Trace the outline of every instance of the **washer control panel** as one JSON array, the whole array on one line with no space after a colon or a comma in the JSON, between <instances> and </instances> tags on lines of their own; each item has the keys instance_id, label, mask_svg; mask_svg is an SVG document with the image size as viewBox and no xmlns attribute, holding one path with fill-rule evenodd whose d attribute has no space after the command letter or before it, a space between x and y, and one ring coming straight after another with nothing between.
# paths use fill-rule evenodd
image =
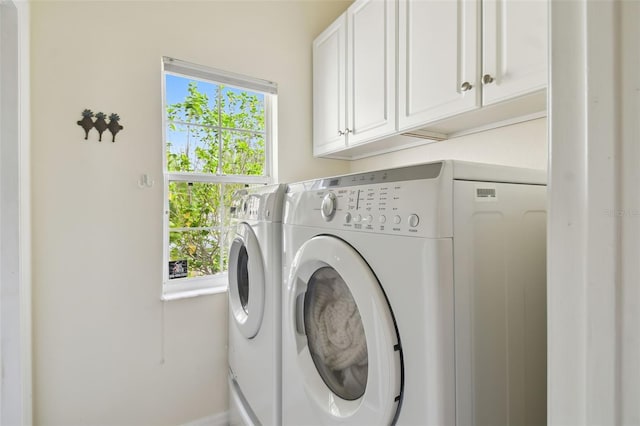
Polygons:
<instances>
[{"instance_id":1,"label":"washer control panel","mask_svg":"<svg viewBox=\"0 0 640 426\"><path fill-rule=\"evenodd\" d=\"M443 218L450 214L451 203L450 190L451 180L441 179L442 162L423 165L336 177L290 185L285 208L285 224L308 226L315 226L327 229L339 229L366 232L423 237L437 237L450 234L450 225Z\"/></svg>"},{"instance_id":2,"label":"washer control panel","mask_svg":"<svg viewBox=\"0 0 640 426\"><path fill-rule=\"evenodd\" d=\"M425 214L424 209L417 195L410 195L405 189L413 185L405 182L386 185L374 185L316 192L315 197L317 201L317 211L322 220L330 223L335 227L351 228L356 230L387 231L394 233L400 233L417 234L421 224L421 215Z\"/></svg>"},{"instance_id":3,"label":"washer control panel","mask_svg":"<svg viewBox=\"0 0 640 426\"><path fill-rule=\"evenodd\" d=\"M228 212L229 218L236 221L257 221L278 222L282 222L282 208L284 195L286 187L281 184L274 184L276 185L262 186L237 190L234 194Z\"/></svg>"}]
</instances>

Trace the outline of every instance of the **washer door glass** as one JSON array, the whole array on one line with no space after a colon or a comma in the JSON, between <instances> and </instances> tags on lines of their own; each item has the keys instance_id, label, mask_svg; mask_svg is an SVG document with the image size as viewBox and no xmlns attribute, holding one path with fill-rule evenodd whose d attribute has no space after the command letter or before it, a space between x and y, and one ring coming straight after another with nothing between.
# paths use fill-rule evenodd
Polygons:
<instances>
[{"instance_id":1,"label":"washer door glass","mask_svg":"<svg viewBox=\"0 0 640 426\"><path fill-rule=\"evenodd\" d=\"M303 384L306 396L324 424L344 423L369 425L392 424L397 415L402 393L402 361L401 348L391 309L381 286L369 265L355 249L340 239L332 236L316 236L305 242L298 250L291 265L286 297L284 333L291 333L293 345L284 346L283 351L291 351L297 362L297 376Z\"/></svg>"},{"instance_id":2,"label":"washer door glass","mask_svg":"<svg viewBox=\"0 0 640 426\"><path fill-rule=\"evenodd\" d=\"M245 245L243 243L239 249L238 254L236 275L237 279L237 287L240 304L243 310L248 314L249 288L249 269L248 271L249 259Z\"/></svg>"},{"instance_id":3,"label":"washer door glass","mask_svg":"<svg viewBox=\"0 0 640 426\"><path fill-rule=\"evenodd\" d=\"M249 225L243 222L237 225L235 235L229 249L229 266L228 270L229 288L229 304L230 312L236 325L240 330L243 336L249 339L254 337L258 332L262 323L265 299L265 274L263 264L263 259L259 244L254 232Z\"/></svg>"},{"instance_id":4,"label":"washer door glass","mask_svg":"<svg viewBox=\"0 0 640 426\"><path fill-rule=\"evenodd\" d=\"M332 267L322 267L315 272L309 281L304 301L304 326L312 359L326 385L337 395L346 400L356 400L364 394L367 385L368 363L367 346L363 323L356 303L348 287L340 275Z\"/></svg>"}]
</instances>

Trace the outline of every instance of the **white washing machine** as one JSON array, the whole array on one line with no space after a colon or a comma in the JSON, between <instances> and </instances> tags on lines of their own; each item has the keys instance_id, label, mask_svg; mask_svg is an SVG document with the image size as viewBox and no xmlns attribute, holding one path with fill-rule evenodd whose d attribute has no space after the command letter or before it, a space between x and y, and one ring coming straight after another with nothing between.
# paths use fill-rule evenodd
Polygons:
<instances>
[{"instance_id":1,"label":"white washing machine","mask_svg":"<svg viewBox=\"0 0 640 426\"><path fill-rule=\"evenodd\" d=\"M228 274L229 280L229 354L230 425L281 425L281 356L282 216L285 185L271 185L240 190L235 194L230 211L232 230L230 237Z\"/></svg>"},{"instance_id":2,"label":"white washing machine","mask_svg":"<svg viewBox=\"0 0 640 426\"><path fill-rule=\"evenodd\" d=\"M285 198L283 229L285 289L283 295L283 425L475 425L544 424L546 420L546 191L544 172L451 161L433 163L291 184Z\"/></svg>"}]
</instances>

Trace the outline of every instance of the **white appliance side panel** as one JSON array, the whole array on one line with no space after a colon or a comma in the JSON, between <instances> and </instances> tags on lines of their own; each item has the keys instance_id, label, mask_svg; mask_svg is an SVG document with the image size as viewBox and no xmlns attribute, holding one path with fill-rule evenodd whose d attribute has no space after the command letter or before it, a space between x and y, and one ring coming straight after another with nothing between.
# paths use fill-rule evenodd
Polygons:
<instances>
[{"instance_id":1,"label":"white appliance side panel","mask_svg":"<svg viewBox=\"0 0 640 426\"><path fill-rule=\"evenodd\" d=\"M496 182L545 185L547 181L546 171L544 170L515 167L500 165L479 163L455 160L451 161L452 169L453 179L462 180L487 181Z\"/></svg>"},{"instance_id":2,"label":"white appliance side panel","mask_svg":"<svg viewBox=\"0 0 640 426\"><path fill-rule=\"evenodd\" d=\"M537 425L546 423L546 186L454 181L454 257L456 329L456 377L457 425Z\"/></svg>"}]
</instances>

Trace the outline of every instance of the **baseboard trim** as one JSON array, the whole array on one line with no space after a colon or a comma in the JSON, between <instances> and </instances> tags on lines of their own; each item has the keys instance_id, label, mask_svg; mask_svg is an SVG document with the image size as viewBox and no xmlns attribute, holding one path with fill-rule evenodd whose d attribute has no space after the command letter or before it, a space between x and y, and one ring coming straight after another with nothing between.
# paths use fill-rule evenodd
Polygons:
<instances>
[{"instance_id":1,"label":"baseboard trim","mask_svg":"<svg viewBox=\"0 0 640 426\"><path fill-rule=\"evenodd\" d=\"M227 411L220 413L202 418L184 424L181 426L227 426L229 423L229 414Z\"/></svg>"}]
</instances>

